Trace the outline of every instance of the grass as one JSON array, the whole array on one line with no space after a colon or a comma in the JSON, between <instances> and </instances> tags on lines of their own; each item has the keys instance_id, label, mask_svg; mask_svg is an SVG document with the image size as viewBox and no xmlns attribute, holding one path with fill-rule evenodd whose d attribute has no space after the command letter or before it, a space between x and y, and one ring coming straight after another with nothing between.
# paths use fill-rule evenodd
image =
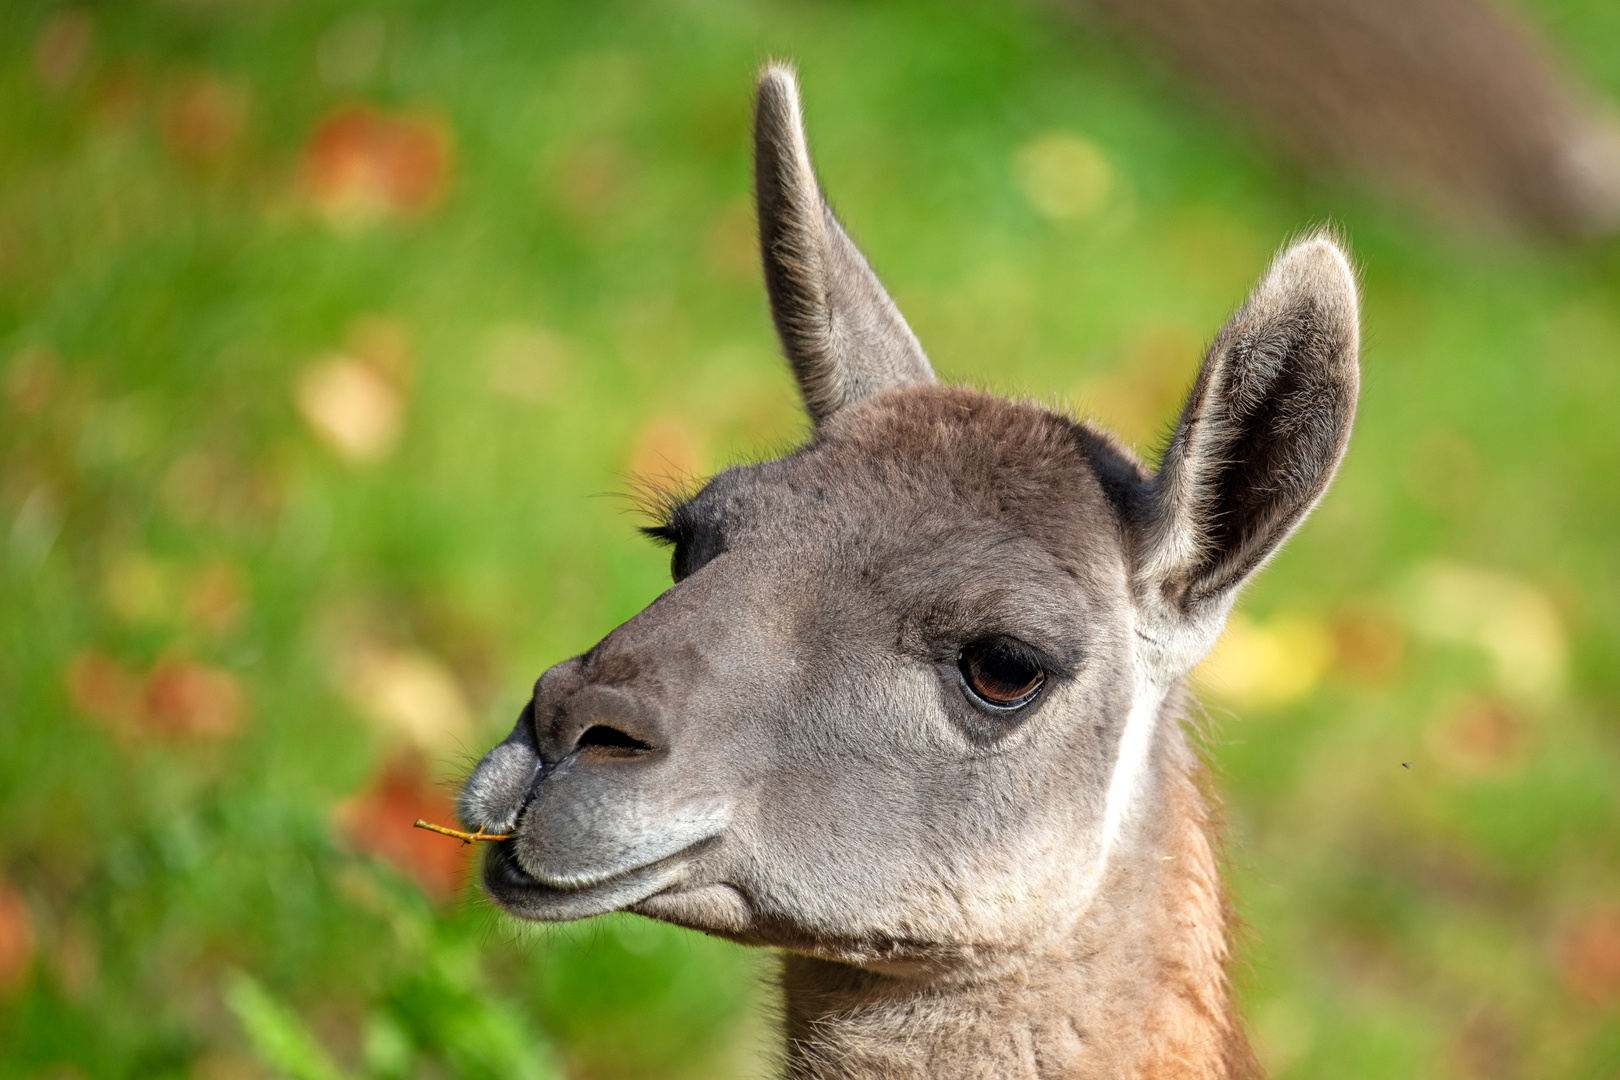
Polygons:
<instances>
[{"instance_id":1,"label":"grass","mask_svg":"<svg viewBox=\"0 0 1620 1080\"><path fill-rule=\"evenodd\" d=\"M945 377L1057 401L1152 445L1206 342L1287 235L1331 219L1352 239L1366 282L1365 390L1352 454L1324 507L1255 586L1208 682L1238 904L1251 926L1242 990L1265 1055L1279 1077L1600 1077L1620 1070L1620 493L1613 411L1620 398L1620 246L1555 249L1434 226L1377 197L1299 176L1209 107L1090 30L1039 7L976 2L381 5L358 16L339 3L101 5L84 17L17 0L0 49L0 932L0 1077L757 1076L768 1010L761 957L694 935L618 916L551 932L514 927L475 899L451 842L394 833L392 821L442 813L456 775L507 728L536 674L588 646L666 587L666 556L635 535L631 475L697 473L789 446L805 429L774 344L751 247L747 126L751 72L767 54L797 58L822 179ZM1545 0L1537 10L1595 81L1620 92L1620 28L1607 5ZM1094 165L1090 189L1047 191L1043 160Z\"/></svg>"}]
</instances>

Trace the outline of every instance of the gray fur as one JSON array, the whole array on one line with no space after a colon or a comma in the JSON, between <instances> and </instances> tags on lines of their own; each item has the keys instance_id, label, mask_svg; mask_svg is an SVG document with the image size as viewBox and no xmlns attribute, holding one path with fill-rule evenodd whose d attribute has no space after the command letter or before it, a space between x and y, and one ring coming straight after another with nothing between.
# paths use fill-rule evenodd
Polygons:
<instances>
[{"instance_id":1,"label":"gray fur","mask_svg":"<svg viewBox=\"0 0 1620 1080\"><path fill-rule=\"evenodd\" d=\"M676 543L677 584L587 652L546 672L511 737L482 761L461 802L467 826L516 831L485 858L484 884L497 903L519 917L551 921L625 909L741 942L785 949L787 1073L795 1077L1240 1077L1255 1069L1226 989L1227 925L1208 808L1180 722L1178 682L1213 644L1237 588L1282 542L1324 490L1346 445L1356 392L1356 295L1348 264L1330 240L1317 235L1287 250L1212 347L1157 476L1103 432L1040 408L934 382L897 312L838 230L831 257L766 242L774 310L817 427L808 444L783 458L721 472L655 531ZM957 660L964 647L999 634L1038 650L1048 677L1037 699L1012 715L989 710L969 692ZM796 179L770 186L819 211L790 74L773 67L760 78L761 149L791 147ZM810 236L801 214L783 235ZM782 214L762 205L762 233Z\"/></svg>"}]
</instances>

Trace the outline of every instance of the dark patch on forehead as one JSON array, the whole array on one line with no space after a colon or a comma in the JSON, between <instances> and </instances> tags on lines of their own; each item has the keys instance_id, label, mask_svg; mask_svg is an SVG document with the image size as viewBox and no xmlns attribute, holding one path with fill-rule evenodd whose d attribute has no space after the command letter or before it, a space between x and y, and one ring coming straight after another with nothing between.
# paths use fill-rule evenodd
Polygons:
<instances>
[{"instance_id":1,"label":"dark patch on forehead","mask_svg":"<svg viewBox=\"0 0 1620 1080\"><path fill-rule=\"evenodd\" d=\"M1120 542L1123 523L1132 519L1144 498L1147 475L1140 462L1109 435L1034 405L1009 401L969 388L930 385L904 387L842 410L821 425L807 445L782 459L725 470L691 498L673 504L649 534L693 552L720 551L730 528L770 527L771 520L813 510L882 524L881 534L903 518L933 514L995 522L1010 533L1029 537L1062 563Z\"/></svg>"},{"instance_id":2,"label":"dark patch on forehead","mask_svg":"<svg viewBox=\"0 0 1620 1080\"><path fill-rule=\"evenodd\" d=\"M1072 427L1076 441L1090 466L1105 498L1124 522L1137 522L1147 510L1151 476L1135 453L1129 450L1110 433L1096 429L1082 422L1065 421Z\"/></svg>"},{"instance_id":3,"label":"dark patch on forehead","mask_svg":"<svg viewBox=\"0 0 1620 1080\"><path fill-rule=\"evenodd\" d=\"M842 412L823 425L804 454L824 457L841 471L871 471L879 481L904 477L896 498L903 498L907 489L923 499L944 497L962 508L1001 520L1014 530L1034 538L1056 556L1091 546L1119 533L1119 525L1132 518L1144 497L1148 476L1140 462L1109 435L1034 405L1009 401L964 387L920 386L894 391Z\"/></svg>"}]
</instances>

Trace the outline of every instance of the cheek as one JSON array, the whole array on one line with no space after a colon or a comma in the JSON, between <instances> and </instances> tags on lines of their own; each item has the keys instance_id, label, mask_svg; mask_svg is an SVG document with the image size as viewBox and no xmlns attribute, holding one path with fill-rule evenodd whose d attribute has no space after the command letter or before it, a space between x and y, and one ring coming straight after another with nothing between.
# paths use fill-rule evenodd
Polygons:
<instances>
[{"instance_id":1,"label":"cheek","mask_svg":"<svg viewBox=\"0 0 1620 1080\"><path fill-rule=\"evenodd\" d=\"M736 766L748 774L744 804L730 834L734 871L766 913L838 938L882 935L950 941L1009 942L1041 932L1085 886L1085 865L1095 857L1095 833L1103 808L1086 793L1100 790L1107 725L1100 734L1077 717L1095 703L1095 692L1076 682L1064 683L1009 746L989 750L971 745L946 716L934 672L911 666L891 672L861 671L859 678L814 681L775 697L783 711L740 716L734 746L750 748Z\"/></svg>"},{"instance_id":2,"label":"cheek","mask_svg":"<svg viewBox=\"0 0 1620 1080\"><path fill-rule=\"evenodd\" d=\"M778 699L784 703L741 720L735 745L751 748L737 767L747 773L747 825L731 830L761 901L793 921L842 934L866 933L893 926L910 910L932 907L940 895L938 873L954 856L949 849L964 812L963 793L975 783L973 760L938 737L937 696L929 672L915 671L902 676L810 680Z\"/></svg>"},{"instance_id":3,"label":"cheek","mask_svg":"<svg viewBox=\"0 0 1620 1080\"><path fill-rule=\"evenodd\" d=\"M1081 836L1100 826L1105 811L1106 793L1123 731L1132 703L1130 693L1098 679L1093 671L1062 686L1052 702L1052 713L1027 750L1036 763L1050 802L1065 809L1067 827Z\"/></svg>"},{"instance_id":4,"label":"cheek","mask_svg":"<svg viewBox=\"0 0 1620 1080\"><path fill-rule=\"evenodd\" d=\"M1129 700L1118 700L1111 690L1079 679L1053 685L1038 711L996 752L984 754L975 773L977 782L972 803L981 809L980 818L985 834L976 841L985 858L979 872L1028 881L1039 877L1036 887L1067 880L1097 856L1112 768Z\"/></svg>"},{"instance_id":5,"label":"cheek","mask_svg":"<svg viewBox=\"0 0 1620 1080\"><path fill-rule=\"evenodd\" d=\"M1004 766L992 782L980 788L971 801L983 810L970 830L956 841L964 855L952 867L970 934L977 939L1017 942L1049 933L1076 920L1101 873L1099 834L1103 809L1085 794L1084 765L1068 762L1060 769L1055 755L1033 764Z\"/></svg>"}]
</instances>

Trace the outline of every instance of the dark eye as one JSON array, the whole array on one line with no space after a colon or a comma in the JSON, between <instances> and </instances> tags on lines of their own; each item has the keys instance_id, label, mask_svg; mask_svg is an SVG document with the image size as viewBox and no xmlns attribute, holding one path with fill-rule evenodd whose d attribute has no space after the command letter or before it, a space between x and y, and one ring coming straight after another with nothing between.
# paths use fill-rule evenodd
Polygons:
<instances>
[{"instance_id":1,"label":"dark eye","mask_svg":"<svg viewBox=\"0 0 1620 1080\"><path fill-rule=\"evenodd\" d=\"M642 532L657 542L671 547L671 578L677 583L692 575L725 550L724 536L715 528L694 529L688 526L672 524L642 528Z\"/></svg>"},{"instance_id":2,"label":"dark eye","mask_svg":"<svg viewBox=\"0 0 1620 1080\"><path fill-rule=\"evenodd\" d=\"M958 667L969 690L985 704L997 709L1016 709L1030 702L1037 695L1045 681L1046 673L1034 659L1016 643L1002 638L971 643L963 647L958 657Z\"/></svg>"}]
</instances>

